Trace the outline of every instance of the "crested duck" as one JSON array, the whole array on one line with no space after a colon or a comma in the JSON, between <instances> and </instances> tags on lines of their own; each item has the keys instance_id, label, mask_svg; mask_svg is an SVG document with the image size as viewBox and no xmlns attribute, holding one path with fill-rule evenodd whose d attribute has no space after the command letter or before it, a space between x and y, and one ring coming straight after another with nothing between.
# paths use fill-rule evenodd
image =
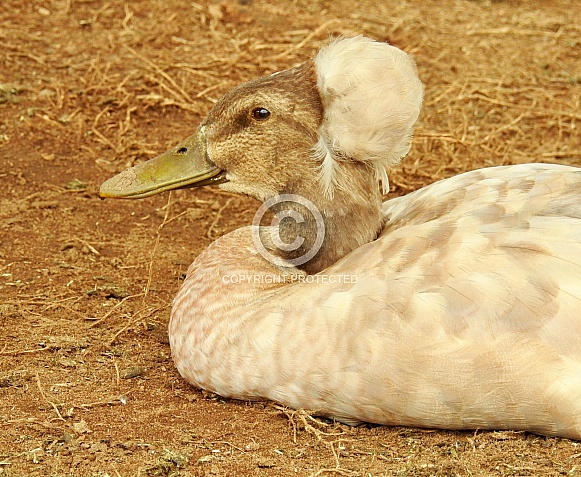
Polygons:
<instances>
[{"instance_id":1,"label":"crested duck","mask_svg":"<svg viewBox=\"0 0 581 477\"><path fill-rule=\"evenodd\" d=\"M487 168L465 173L382 203L382 189L387 192L386 168L398 162L410 149L413 126L420 112L423 90L412 58L393 46L360 36L335 40L304 65L238 86L216 103L195 134L161 156L137 165L102 184L101 197L143 197L171 189L217 184L222 189L258 198L274 216L269 226L259 219L218 239L195 259L173 304L169 328L172 356L181 375L193 385L228 397L247 400L267 399L354 425L361 422L449 429L510 429L581 439L581 169L562 165L530 164Z\"/></svg>"}]
</instances>

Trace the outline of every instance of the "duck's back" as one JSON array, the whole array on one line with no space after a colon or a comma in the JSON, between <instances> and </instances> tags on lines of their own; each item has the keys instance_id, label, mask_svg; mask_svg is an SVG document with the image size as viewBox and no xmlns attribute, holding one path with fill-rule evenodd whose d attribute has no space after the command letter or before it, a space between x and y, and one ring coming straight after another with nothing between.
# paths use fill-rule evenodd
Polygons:
<instances>
[{"instance_id":1,"label":"duck's back","mask_svg":"<svg viewBox=\"0 0 581 477\"><path fill-rule=\"evenodd\" d=\"M229 269L223 258L234 245L228 241L248 240L249 230L241 229L217 242L195 262L175 304L169 335L179 371L195 384L232 397L272 399L294 407L304 407L346 422L367 421L386 424L447 428L521 429L581 439L581 170L551 165L525 165L485 169L457 176L385 203L386 226L378 239L359 248L318 275L330 277L352 277L347 281L314 280L244 297L236 286L222 292L224 305L217 304L203 295L210 263L222 261L220 274ZM240 267L240 257L230 266Z\"/></svg>"},{"instance_id":2,"label":"duck's back","mask_svg":"<svg viewBox=\"0 0 581 477\"><path fill-rule=\"evenodd\" d=\"M412 295L414 301L429 301L433 292L443 307L427 305L452 326L459 328L463 320L470 320L471 331L498 333L525 331L530 334L536 330L541 337L565 352L569 352L581 359L581 347L577 341L581 336L581 170L565 166L538 164L528 164L478 170L436 183L409 195L384 203L387 223L378 241L385 259L376 265L382 274L395 273L400 281L412 276L416 287ZM553 331L555 317L559 328Z\"/></svg>"}]
</instances>

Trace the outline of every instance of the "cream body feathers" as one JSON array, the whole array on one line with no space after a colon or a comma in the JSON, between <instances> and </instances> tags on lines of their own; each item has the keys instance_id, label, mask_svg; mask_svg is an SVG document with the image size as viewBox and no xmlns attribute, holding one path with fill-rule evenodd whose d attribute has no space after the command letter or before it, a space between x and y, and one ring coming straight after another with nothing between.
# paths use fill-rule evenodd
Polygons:
<instances>
[{"instance_id":1,"label":"cream body feathers","mask_svg":"<svg viewBox=\"0 0 581 477\"><path fill-rule=\"evenodd\" d=\"M313 277L313 283L275 284L269 278L282 272L255 253L247 226L220 238L196 259L175 302L169 332L175 362L181 374L196 386L239 399L268 398L296 408L305 408L348 423L367 421L384 424L445 428L516 429L580 439L581 429L581 170L558 165L523 165L484 169L457 176L383 204L387 224L380 237L354 251L314 277L357 277L346 283L327 283Z\"/></svg>"},{"instance_id":2,"label":"cream body feathers","mask_svg":"<svg viewBox=\"0 0 581 477\"><path fill-rule=\"evenodd\" d=\"M334 188L340 184L338 161L349 160L364 162L373 167L378 178L382 180L383 192L387 193L389 189L386 168L397 164L408 152L411 146L413 126L419 116L423 95L423 86L417 75L414 61L400 49L359 36L336 41L321 49L315 59L318 87L323 101L324 117L319 130L319 140L315 147L314 157L321 162L321 178L325 194L332 197Z\"/></svg>"}]
</instances>

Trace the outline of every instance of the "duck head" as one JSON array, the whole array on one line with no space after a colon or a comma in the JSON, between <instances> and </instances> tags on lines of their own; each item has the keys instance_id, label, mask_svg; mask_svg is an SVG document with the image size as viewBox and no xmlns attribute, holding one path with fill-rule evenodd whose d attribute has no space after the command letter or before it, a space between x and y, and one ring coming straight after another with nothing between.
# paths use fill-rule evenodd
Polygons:
<instances>
[{"instance_id":1,"label":"duck head","mask_svg":"<svg viewBox=\"0 0 581 477\"><path fill-rule=\"evenodd\" d=\"M388 188L386 168L397 163L410 150L413 125L419 115L423 91L413 60L400 49L359 36L340 39L321 49L315 58L300 66L240 85L219 100L193 135L162 155L125 171L103 183L100 190L101 197L141 198L167 190L217 184L221 189L250 196L264 202L284 194L294 194L307 199L320 211L325 223L325 240L319 254L302 267L309 273L321 270L359 246L374 239L382 227L380 181L385 194ZM283 240L299 235L306 238L305 247L314 240L317 225L309 219L301 222L285 221L280 226ZM285 203L278 208L295 210L298 205Z\"/></svg>"}]
</instances>

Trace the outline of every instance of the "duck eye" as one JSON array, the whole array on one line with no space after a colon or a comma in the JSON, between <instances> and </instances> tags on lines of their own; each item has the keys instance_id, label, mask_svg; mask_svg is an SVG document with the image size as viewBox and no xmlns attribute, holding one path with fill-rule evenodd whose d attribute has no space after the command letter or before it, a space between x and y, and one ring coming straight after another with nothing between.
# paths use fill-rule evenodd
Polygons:
<instances>
[{"instance_id":1,"label":"duck eye","mask_svg":"<svg viewBox=\"0 0 581 477\"><path fill-rule=\"evenodd\" d=\"M263 121L269 118L270 114L271 114L270 111L265 108L261 107L257 108L252 111L252 117L257 120L262 121Z\"/></svg>"}]
</instances>

